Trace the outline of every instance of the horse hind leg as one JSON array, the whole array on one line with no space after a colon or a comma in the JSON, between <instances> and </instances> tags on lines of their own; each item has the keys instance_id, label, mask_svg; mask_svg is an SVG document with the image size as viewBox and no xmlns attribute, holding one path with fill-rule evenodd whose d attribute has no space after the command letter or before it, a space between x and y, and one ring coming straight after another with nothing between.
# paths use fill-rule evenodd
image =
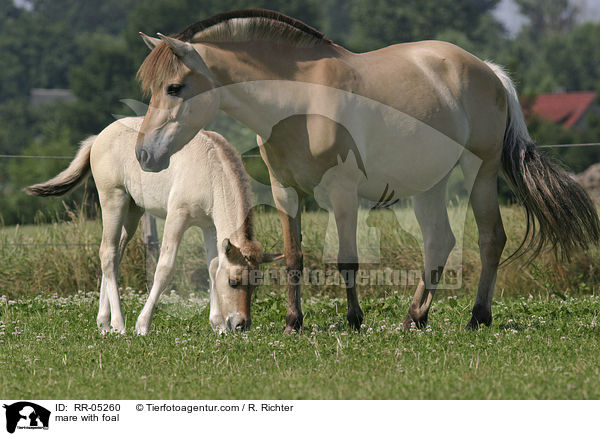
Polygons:
<instances>
[{"instance_id":1,"label":"horse hind leg","mask_svg":"<svg viewBox=\"0 0 600 436\"><path fill-rule=\"evenodd\" d=\"M416 217L422 232L424 244L424 271L403 324L403 329L409 329L413 321L418 328L423 328L427 323L429 310L436 290L448 257L455 244L455 238L450 227L446 205L446 194L447 176L430 190L413 197L413 204Z\"/></svg>"},{"instance_id":2,"label":"horse hind leg","mask_svg":"<svg viewBox=\"0 0 600 436\"><path fill-rule=\"evenodd\" d=\"M123 259L126 247L133 237L137 229L140 220L144 212L143 208L141 208L136 205L132 201L130 204L127 215L123 224L119 246L119 263Z\"/></svg>"},{"instance_id":3,"label":"horse hind leg","mask_svg":"<svg viewBox=\"0 0 600 436\"><path fill-rule=\"evenodd\" d=\"M124 218L119 245L119 253L118 258L116 261L119 266L124 256L125 248L135 233L140 218L143 213L143 209L139 208L131 201L129 208ZM110 319L110 305L106 288L107 288L107 282L103 275L100 291L100 297L98 314L97 319L97 325L100 330L105 331L109 329Z\"/></svg>"},{"instance_id":4,"label":"horse hind leg","mask_svg":"<svg viewBox=\"0 0 600 436\"><path fill-rule=\"evenodd\" d=\"M498 266L506 242L506 238L499 209L497 189L497 170L486 174L486 168L482 167L473 187L471 195L471 203L479 233L479 244L482 269L479 282L476 300L472 312L472 317L465 329L474 330L482 324L489 326L492 322L492 316L491 307Z\"/></svg>"},{"instance_id":5,"label":"horse hind leg","mask_svg":"<svg viewBox=\"0 0 600 436\"><path fill-rule=\"evenodd\" d=\"M118 286L118 274L120 258L120 242L122 231L122 227L126 220L130 201L130 197L124 191L116 190L111 192L100 192L100 199L102 211L102 221L103 227L102 240L100 248L100 256L102 272L102 278L100 294L99 310L97 320L98 327L103 331L109 330L108 320L110 314L110 327L114 332L125 333L125 322L122 314Z\"/></svg>"}]
</instances>

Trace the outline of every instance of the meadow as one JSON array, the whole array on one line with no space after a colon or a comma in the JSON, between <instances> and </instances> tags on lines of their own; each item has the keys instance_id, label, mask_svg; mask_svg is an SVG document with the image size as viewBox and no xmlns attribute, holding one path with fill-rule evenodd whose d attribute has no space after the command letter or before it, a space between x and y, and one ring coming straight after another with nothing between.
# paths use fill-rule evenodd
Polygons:
<instances>
[{"instance_id":1,"label":"meadow","mask_svg":"<svg viewBox=\"0 0 600 436\"><path fill-rule=\"evenodd\" d=\"M345 299L340 287L330 284L307 284L304 289L305 328L300 334L282 335L286 305L284 288L274 281L257 289L252 306L253 323L250 331L219 337L209 327L206 289L202 275L203 251L200 231L189 231L179 256L179 270L172 290L162 297L150 335L138 338L131 330L146 295L145 247L137 237L129 248L122 270L122 298L129 331L126 335L102 335L96 330L99 266L97 253L101 229L99 221L87 221L76 215L67 223L0 229L0 383L0 398L182 399L187 398L233 399L242 398L321 399L573 399L600 398L600 354L598 250L578 254L567 262L557 262L547 253L525 266L521 260L501 267L496 289L493 326L476 332L464 331L474 299L479 266L473 217L468 213L463 238L463 278L461 288L438 291L426 330L400 330L414 287L412 283L396 286L366 284L358 290L366 318L360 334L348 329L345 319ZM365 218L380 236L381 261L364 268L419 270L421 261L419 245L408 218L400 231L392 214L383 210ZM303 218L305 265L308 269L331 268L323 263L327 214L309 211ZM270 251L282 250L277 215L264 209L256 215L257 238ZM517 248L523 233L523 213L519 207L508 206L501 208L509 238L506 254Z\"/></svg>"}]
</instances>

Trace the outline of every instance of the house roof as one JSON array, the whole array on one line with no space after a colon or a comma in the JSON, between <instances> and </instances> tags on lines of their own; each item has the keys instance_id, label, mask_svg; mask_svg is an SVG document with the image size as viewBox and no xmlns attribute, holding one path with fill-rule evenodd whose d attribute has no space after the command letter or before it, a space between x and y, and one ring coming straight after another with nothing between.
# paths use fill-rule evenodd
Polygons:
<instances>
[{"instance_id":1,"label":"house roof","mask_svg":"<svg viewBox=\"0 0 600 436\"><path fill-rule=\"evenodd\" d=\"M548 94L541 94L536 97L527 111L527 115L532 115L553 121L553 122L562 124L566 127L572 127L581 119L589 108L594 102L596 98L596 92L591 91L587 92L564 92Z\"/></svg>"}]
</instances>

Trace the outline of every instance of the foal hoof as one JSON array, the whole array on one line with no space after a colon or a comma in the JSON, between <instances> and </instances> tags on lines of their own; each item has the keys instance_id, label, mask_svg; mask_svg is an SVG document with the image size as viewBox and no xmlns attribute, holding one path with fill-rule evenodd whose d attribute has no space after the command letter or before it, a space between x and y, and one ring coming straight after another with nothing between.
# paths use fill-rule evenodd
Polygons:
<instances>
[{"instance_id":1,"label":"foal hoof","mask_svg":"<svg viewBox=\"0 0 600 436\"><path fill-rule=\"evenodd\" d=\"M111 327L110 326L110 319L108 318L98 318L97 321L97 326L99 330L102 334L104 334L110 331Z\"/></svg>"},{"instance_id":2,"label":"foal hoof","mask_svg":"<svg viewBox=\"0 0 600 436\"><path fill-rule=\"evenodd\" d=\"M126 324L125 320L121 317L115 317L112 321L110 325L110 333L121 334L125 334L126 332Z\"/></svg>"},{"instance_id":3,"label":"foal hoof","mask_svg":"<svg viewBox=\"0 0 600 436\"><path fill-rule=\"evenodd\" d=\"M348 311L347 315L347 319L350 326L352 328L357 331L360 331L361 326L363 323L364 316L362 311L359 307L357 310Z\"/></svg>"},{"instance_id":4,"label":"foal hoof","mask_svg":"<svg viewBox=\"0 0 600 436\"><path fill-rule=\"evenodd\" d=\"M150 327L149 323L143 321L138 319L136 323L135 330L138 336L144 336L148 334L149 328Z\"/></svg>"},{"instance_id":5,"label":"foal hoof","mask_svg":"<svg viewBox=\"0 0 600 436\"><path fill-rule=\"evenodd\" d=\"M119 334L125 334L126 332L125 326L111 326L110 333Z\"/></svg>"}]
</instances>

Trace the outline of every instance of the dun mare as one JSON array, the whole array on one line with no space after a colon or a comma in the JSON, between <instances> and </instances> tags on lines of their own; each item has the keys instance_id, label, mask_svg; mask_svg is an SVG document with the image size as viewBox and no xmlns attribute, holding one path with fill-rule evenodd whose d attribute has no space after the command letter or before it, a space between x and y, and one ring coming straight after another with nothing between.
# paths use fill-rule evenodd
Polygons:
<instances>
[{"instance_id":1,"label":"dun mare","mask_svg":"<svg viewBox=\"0 0 600 436\"><path fill-rule=\"evenodd\" d=\"M259 263L274 261L274 256L263 252L259 244L253 238L250 189L243 165L234 148L221 136L213 132L204 131L196 135L183 150L172 156L170 168L159 173L143 172L135 158L134 145L143 118L125 118L111 124L98 135L84 140L75 158L67 169L49 181L26 188L29 193L39 196L54 196L63 195L72 190L86 178L91 170L98 191L102 212L103 231L100 252L102 271L99 310L97 320L99 329L123 333L125 329L117 283L119 263L144 211L166 219L161 249L149 297L137 320L136 329L138 334L145 335L149 330L155 306L161 294L171 279L175 266L176 255L184 232L191 226L200 226L203 232L211 284L210 295L210 323L215 331L222 332L249 328L251 321L250 304L252 291L259 281Z\"/></svg>"},{"instance_id":2,"label":"dun mare","mask_svg":"<svg viewBox=\"0 0 600 436\"><path fill-rule=\"evenodd\" d=\"M261 155L269 170L274 198L281 218L288 275L288 303L286 332L301 328L303 320L300 297L302 263L300 201L325 183L329 204L335 216L339 239L338 267L346 282L349 324L358 329L363 320L354 282L358 264L356 237L358 196L377 202L388 188L393 197L412 196L415 213L424 238L424 271L403 325L407 328L413 321L420 327L425 326L438 278L455 243L446 208L446 184L449 172L458 164L472 180L470 200L478 228L482 269L469 329L492 323L491 303L497 271L506 240L498 204L497 181L501 172L527 211L527 231L517 256L527 252L534 256L547 246L565 255L599 241L600 227L595 209L587 194L558 167L537 151L526 128L514 85L501 67L485 62L452 44L436 41L400 44L365 53L353 53L325 38L320 32L294 19L272 11L252 10L227 13L196 23L177 35L142 38L153 49L138 71L143 89L153 95L138 137L136 155L144 171L159 171L169 166L170 159L221 109L257 132ZM361 170L343 172L344 167Z\"/></svg>"}]
</instances>

